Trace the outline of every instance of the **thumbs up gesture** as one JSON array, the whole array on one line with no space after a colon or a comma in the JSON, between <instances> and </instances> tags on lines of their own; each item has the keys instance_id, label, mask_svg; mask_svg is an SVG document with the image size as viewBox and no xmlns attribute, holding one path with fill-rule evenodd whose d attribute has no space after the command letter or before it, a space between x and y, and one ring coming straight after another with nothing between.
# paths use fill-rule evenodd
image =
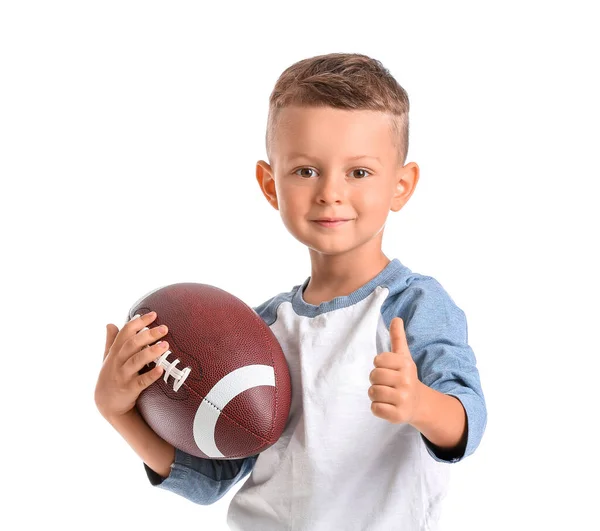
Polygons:
<instances>
[{"instance_id":1,"label":"thumbs up gesture","mask_svg":"<svg viewBox=\"0 0 600 531\"><path fill-rule=\"evenodd\" d=\"M390 325L391 352L384 352L377 355L374 359L374 368L371 372L369 377L371 385L367 393L372 402L371 410L374 415L393 423L411 423L415 416L419 402L421 389L423 385L418 379L416 366L409 350L405 333L403 320L395 316Z\"/></svg>"}]
</instances>

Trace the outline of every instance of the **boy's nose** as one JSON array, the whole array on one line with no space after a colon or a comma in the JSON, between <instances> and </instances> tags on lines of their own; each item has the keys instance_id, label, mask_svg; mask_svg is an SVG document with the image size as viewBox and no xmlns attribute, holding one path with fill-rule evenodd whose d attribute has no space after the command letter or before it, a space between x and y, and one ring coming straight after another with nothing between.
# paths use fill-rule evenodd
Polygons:
<instances>
[{"instance_id":1,"label":"boy's nose","mask_svg":"<svg viewBox=\"0 0 600 531\"><path fill-rule=\"evenodd\" d=\"M332 203L340 201L344 197L346 184L344 176L339 176L331 174L327 174L320 177L316 193L318 202L327 203Z\"/></svg>"}]
</instances>

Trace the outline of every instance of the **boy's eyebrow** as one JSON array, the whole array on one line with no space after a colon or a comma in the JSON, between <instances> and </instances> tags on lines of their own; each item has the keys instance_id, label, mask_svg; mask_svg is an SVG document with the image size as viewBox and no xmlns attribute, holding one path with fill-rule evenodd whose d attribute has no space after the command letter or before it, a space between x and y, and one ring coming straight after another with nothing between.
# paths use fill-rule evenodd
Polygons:
<instances>
[{"instance_id":1,"label":"boy's eyebrow","mask_svg":"<svg viewBox=\"0 0 600 531\"><path fill-rule=\"evenodd\" d=\"M288 161L290 161L297 158L311 158L311 156L307 154L303 153L291 153L286 157ZM376 161L381 162L379 158L374 156L364 155L360 155L356 156L350 157L346 160L354 160L366 158L371 159L378 160Z\"/></svg>"}]
</instances>

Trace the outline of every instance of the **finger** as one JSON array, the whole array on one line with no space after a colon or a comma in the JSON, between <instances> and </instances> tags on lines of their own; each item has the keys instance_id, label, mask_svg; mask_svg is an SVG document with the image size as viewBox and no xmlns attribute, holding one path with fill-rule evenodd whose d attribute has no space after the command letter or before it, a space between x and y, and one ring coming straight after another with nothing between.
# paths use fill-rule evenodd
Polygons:
<instances>
[{"instance_id":1,"label":"finger","mask_svg":"<svg viewBox=\"0 0 600 531\"><path fill-rule=\"evenodd\" d=\"M127 332L127 336L130 337L149 325L153 321L155 320L157 316L156 312L153 311L142 314L137 314L129 321L124 325L123 330Z\"/></svg>"},{"instance_id":2,"label":"finger","mask_svg":"<svg viewBox=\"0 0 600 531\"><path fill-rule=\"evenodd\" d=\"M128 339L123 345L119 357L124 364L132 355L148 346L152 346L160 339L168 333L168 328L164 325L148 328L144 328L136 334Z\"/></svg>"},{"instance_id":3,"label":"finger","mask_svg":"<svg viewBox=\"0 0 600 531\"><path fill-rule=\"evenodd\" d=\"M382 385L390 387L397 387L400 376L399 371L382 368L376 368L371 371L369 376L369 380L371 384Z\"/></svg>"},{"instance_id":4,"label":"finger","mask_svg":"<svg viewBox=\"0 0 600 531\"><path fill-rule=\"evenodd\" d=\"M150 347L144 348L131 356L124 365L123 369L128 378L136 374L148 364L153 362L167 351L169 347L168 342L164 341L160 341Z\"/></svg>"},{"instance_id":5,"label":"finger","mask_svg":"<svg viewBox=\"0 0 600 531\"><path fill-rule=\"evenodd\" d=\"M118 339L126 340L130 337L136 334L145 327L149 325L156 317L156 312L149 312L142 314L138 313L133 316L130 320L125 323L121 329L121 337Z\"/></svg>"},{"instance_id":6,"label":"finger","mask_svg":"<svg viewBox=\"0 0 600 531\"><path fill-rule=\"evenodd\" d=\"M398 401L398 394L396 390L390 387L381 385L372 385L368 391L368 395L372 402L376 402L385 403L393 405L397 405Z\"/></svg>"},{"instance_id":7,"label":"finger","mask_svg":"<svg viewBox=\"0 0 600 531\"><path fill-rule=\"evenodd\" d=\"M396 410L396 406L384 403L378 402L371 402L371 410L374 415L380 418L387 420L391 422L396 422L396 417L397 415Z\"/></svg>"},{"instance_id":8,"label":"finger","mask_svg":"<svg viewBox=\"0 0 600 531\"><path fill-rule=\"evenodd\" d=\"M106 336L105 349L103 357L103 360L106 359L111 347L112 346L119 331L119 329L113 324L106 324Z\"/></svg>"},{"instance_id":9,"label":"finger","mask_svg":"<svg viewBox=\"0 0 600 531\"><path fill-rule=\"evenodd\" d=\"M409 352L405 332L403 320L398 317L394 317L391 322L390 327L391 352L402 354L409 354Z\"/></svg>"},{"instance_id":10,"label":"finger","mask_svg":"<svg viewBox=\"0 0 600 531\"><path fill-rule=\"evenodd\" d=\"M373 363L375 367L377 367L395 370L399 370L405 366L407 362L405 356L399 356L395 353L391 352L384 352L379 354L374 358Z\"/></svg>"},{"instance_id":11,"label":"finger","mask_svg":"<svg viewBox=\"0 0 600 531\"><path fill-rule=\"evenodd\" d=\"M157 317L156 312L149 312L143 315L137 314L129 321L124 325L115 340L115 349L117 352L122 350L122 346L132 337L134 337L137 333L150 325Z\"/></svg>"},{"instance_id":12,"label":"finger","mask_svg":"<svg viewBox=\"0 0 600 531\"><path fill-rule=\"evenodd\" d=\"M163 372L163 367L158 365L151 370L142 374L134 379L134 384L140 393L160 378Z\"/></svg>"}]
</instances>

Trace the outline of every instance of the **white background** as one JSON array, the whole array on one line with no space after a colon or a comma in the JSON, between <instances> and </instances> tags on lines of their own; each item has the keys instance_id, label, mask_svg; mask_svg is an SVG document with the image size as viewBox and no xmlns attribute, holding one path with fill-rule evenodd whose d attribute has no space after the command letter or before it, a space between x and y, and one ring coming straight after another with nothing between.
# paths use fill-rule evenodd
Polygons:
<instances>
[{"instance_id":1,"label":"white background","mask_svg":"<svg viewBox=\"0 0 600 531\"><path fill-rule=\"evenodd\" d=\"M599 101L597 20L592 15L593 2L362 2L82 2L1 2L0 7L0 150L2 253L1 323L3 328L2 429L3 520L13 529L53 528L78 529L226 529L226 510L238 486L219 502L206 508L149 485L139 457L96 411L93 396L109 321L121 327L131 303L155 287L185 281L216 284L253 306L300 283L311 273L307 250L286 231L277 213L264 199L255 180L255 162L266 158L264 139L269 95L280 73L295 61L328 52L358 52L380 59L407 91L411 102L409 160L420 164L422 178L405 209L389 215L383 251L419 273L434 276L467 314L470 344L476 354L488 408L488 428L477 452L453 468L453 482L441 519L445 530L546 529L589 529L597 519L597 380L599 371L598 192Z\"/></svg>"}]
</instances>

